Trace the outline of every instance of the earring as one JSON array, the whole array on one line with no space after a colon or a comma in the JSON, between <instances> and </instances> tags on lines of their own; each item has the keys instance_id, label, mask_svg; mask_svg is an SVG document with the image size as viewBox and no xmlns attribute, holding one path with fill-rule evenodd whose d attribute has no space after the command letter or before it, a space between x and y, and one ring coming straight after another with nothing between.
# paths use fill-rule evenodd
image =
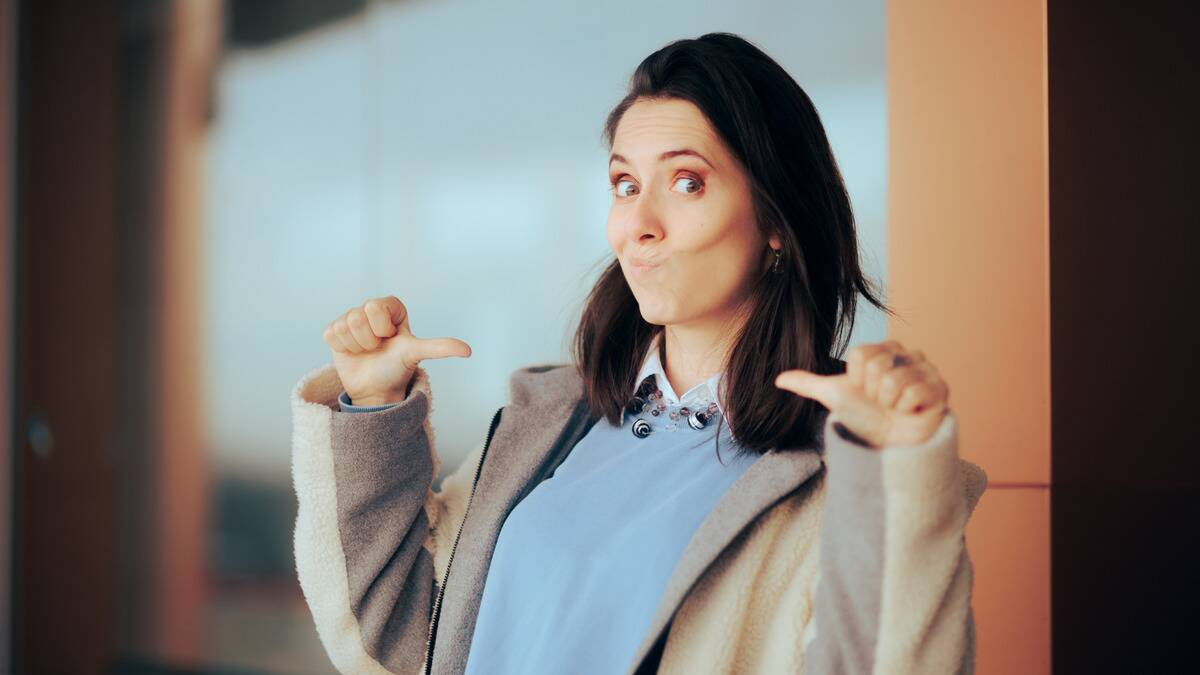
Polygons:
<instances>
[{"instance_id":1,"label":"earring","mask_svg":"<svg viewBox=\"0 0 1200 675\"><path fill-rule=\"evenodd\" d=\"M780 271L779 265L782 253L781 249L772 249L774 254L775 258L772 268L772 272L777 275Z\"/></svg>"}]
</instances>

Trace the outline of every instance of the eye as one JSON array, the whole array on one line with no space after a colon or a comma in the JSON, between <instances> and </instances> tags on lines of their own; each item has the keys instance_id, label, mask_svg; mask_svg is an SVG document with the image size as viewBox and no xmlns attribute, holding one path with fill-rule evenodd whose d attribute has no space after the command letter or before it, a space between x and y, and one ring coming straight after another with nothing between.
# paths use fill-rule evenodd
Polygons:
<instances>
[{"instance_id":1,"label":"eye","mask_svg":"<svg viewBox=\"0 0 1200 675\"><path fill-rule=\"evenodd\" d=\"M692 188L685 187L684 192L691 194L699 191L704 186L698 179L687 176L682 176L675 180L675 185L679 185L683 181L685 185L690 184Z\"/></svg>"},{"instance_id":2,"label":"eye","mask_svg":"<svg viewBox=\"0 0 1200 675\"><path fill-rule=\"evenodd\" d=\"M621 179L616 181L612 184L612 188L615 195L621 197L630 196L630 194L636 194L636 185L630 180ZM635 192L630 192L627 190L622 190L622 185L629 185Z\"/></svg>"}]
</instances>

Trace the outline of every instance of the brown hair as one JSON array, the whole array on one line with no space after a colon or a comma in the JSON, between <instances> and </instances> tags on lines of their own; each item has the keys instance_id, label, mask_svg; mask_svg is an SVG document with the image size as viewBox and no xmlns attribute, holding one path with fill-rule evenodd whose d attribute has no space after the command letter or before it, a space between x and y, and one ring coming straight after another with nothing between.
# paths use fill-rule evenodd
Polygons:
<instances>
[{"instance_id":1,"label":"brown hair","mask_svg":"<svg viewBox=\"0 0 1200 675\"><path fill-rule=\"evenodd\" d=\"M773 380L782 371L799 367L822 375L844 372L843 355L852 330L858 293L888 314L892 314L861 269L851 203L819 117L806 92L773 60L748 41L729 33L709 33L698 38L674 41L645 58L631 76L628 93L609 114L602 135L609 150L622 115L639 99L683 99L696 105L749 177L758 227L764 236L779 234L783 246L779 272L760 275L748 299L748 314L725 361L724 392L717 392L741 454L803 446L814 440L822 404L776 387ZM617 261L612 259L587 297L573 343L574 361L585 383L585 396L592 413L618 426L635 385L633 381L652 339L665 329L645 322Z\"/></svg>"}]
</instances>

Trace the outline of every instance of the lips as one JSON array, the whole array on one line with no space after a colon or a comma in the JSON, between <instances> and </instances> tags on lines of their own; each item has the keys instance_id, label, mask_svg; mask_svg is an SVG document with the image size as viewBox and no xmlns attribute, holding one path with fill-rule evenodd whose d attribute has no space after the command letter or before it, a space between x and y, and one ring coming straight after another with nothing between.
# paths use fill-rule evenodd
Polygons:
<instances>
[{"instance_id":1,"label":"lips","mask_svg":"<svg viewBox=\"0 0 1200 675\"><path fill-rule=\"evenodd\" d=\"M642 277L654 273L659 267L658 261L648 261L631 257L631 273L636 277Z\"/></svg>"},{"instance_id":2,"label":"lips","mask_svg":"<svg viewBox=\"0 0 1200 675\"><path fill-rule=\"evenodd\" d=\"M643 271L651 269L656 267L660 264L658 260L645 258L631 257L630 261L634 269Z\"/></svg>"}]
</instances>

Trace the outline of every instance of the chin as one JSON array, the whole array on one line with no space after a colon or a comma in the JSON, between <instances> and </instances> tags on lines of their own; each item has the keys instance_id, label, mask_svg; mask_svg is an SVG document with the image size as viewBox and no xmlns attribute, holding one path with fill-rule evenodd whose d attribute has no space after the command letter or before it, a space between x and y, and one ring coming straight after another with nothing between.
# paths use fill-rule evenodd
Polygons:
<instances>
[{"instance_id":1,"label":"chin","mask_svg":"<svg viewBox=\"0 0 1200 675\"><path fill-rule=\"evenodd\" d=\"M670 322L666 319L661 318L653 316L649 316L643 313L642 316L643 320L650 325L663 326L669 325Z\"/></svg>"},{"instance_id":2,"label":"chin","mask_svg":"<svg viewBox=\"0 0 1200 675\"><path fill-rule=\"evenodd\" d=\"M643 320L652 325L669 325L675 318L674 313L660 308L649 307L644 303L639 302L639 310Z\"/></svg>"}]
</instances>

